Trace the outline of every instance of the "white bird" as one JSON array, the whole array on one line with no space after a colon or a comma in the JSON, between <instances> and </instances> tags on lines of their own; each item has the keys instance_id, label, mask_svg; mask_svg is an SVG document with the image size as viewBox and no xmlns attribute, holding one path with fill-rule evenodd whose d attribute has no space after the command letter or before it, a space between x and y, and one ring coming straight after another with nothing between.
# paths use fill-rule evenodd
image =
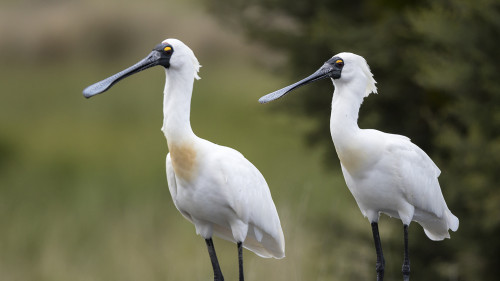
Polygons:
<instances>
[{"instance_id":1,"label":"white bird","mask_svg":"<svg viewBox=\"0 0 500 281\"><path fill-rule=\"evenodd\" d=\"M378 220L381 213L401 219L404 226L404 236L405 252L402 272L405 280L409 280L410 266L408 248L408 226L412 220L417 222L423 227L426 234L431 240L442 240L450 237L447 229L458 230L459 220L449 210L442 194L438 180L440 170L426 153L404 136L386 133L371 129L360 129L357 123L359 109L364 98L373 93L377 93L376 83L364 58L351 53L339 53L330 59L315 73L296 83L262 97L259 101L265 103L279 98L296 88L314 81L330 77L335 87L332 102L332 110L330 122L331 134L347 186L354 197L362 213L371 222L377 257L376 268L378 281L383 279L385 262L383 256L378 230Z\"/></svg>"},{"instance_id":2,"label":"white bird","mask_svg":"<svg viewBox=\"0 0 500 281\"><path fill-rule=\"evenodd\" d=\"M167 39L157 45L147 57L136 64L106 79L87 87L82 93L88 98L105 91L118 81L125 77L157 65L163 66L166 73L166 82L164 90L164 117L162 130L167 140L169 151L166 160L167 181L174 204L184 217L195 225L196 232L205 239L214 272L214 280L219 281L224 280L217 258L212 239L213 234L230 241L238 243L239 279L244 280L242 246L265 258L284 258L285 242L278 214L265 179L255 166L236 150L215 144L195 136L190 124L190 107L194 80L199 78L198 73L200 66L196 57L190 48L177 39Z\"/></svg>"}]
</instances>

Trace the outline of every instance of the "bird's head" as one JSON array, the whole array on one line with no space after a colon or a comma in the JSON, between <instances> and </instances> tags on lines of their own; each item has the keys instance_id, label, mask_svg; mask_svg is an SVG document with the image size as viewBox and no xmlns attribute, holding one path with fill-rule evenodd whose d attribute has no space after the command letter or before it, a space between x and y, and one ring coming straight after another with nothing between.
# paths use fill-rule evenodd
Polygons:
<instances>
[{"instance_id":1,"label":"bird's head","mask_svg":"<svg viewBox=\"0 0 500 281\"><path fill-rule=\"evenodd\" d=\"M154 47L152 51L148 56L132 66L101 81L89 86L83 90L83 95L88 98L106 91L119 81L129 76L152 67L155 66L162 66L166 69L179 69L183 67L189 67L193 68L194 78L199 79L198 73L200 66L193 52L189 47L179 40L175 39L166 39L161 43Z\"/></svg>"},{"instance_id":2,"label":"bird's head","mask_svg":"<svg viewBox=\"0 0 500 281\"><path fill-rule=\"evenodd\" d=\"M322 79L329 78L331 79L336 87L344 84L355 83L367 83L363 93L363 97L367 96L371 93L377 93L376 82L365 59L357 54L343 52L336 55L331 58L324 63L323 66L311 75L293 84L269 94L260 98L259 103L266 103L277 99L285 95L295 89L302 86Z\"/></svg>"},{"instance_id":3,"label":"bird's head","mask_svg":"<svg viewBox=\"0 0 500 281\"><path fill-rule=\"evenodd\" d=\"M192 69L195 79L201 79L198 75L199 70L201 66L198 61L192 50L186 45L178 39L166 39L159 45L167 45L173 48L173 52L170 58L170 65L168 68L172 70L177 70L181 68Z\"/></svg>"}]
</instances>

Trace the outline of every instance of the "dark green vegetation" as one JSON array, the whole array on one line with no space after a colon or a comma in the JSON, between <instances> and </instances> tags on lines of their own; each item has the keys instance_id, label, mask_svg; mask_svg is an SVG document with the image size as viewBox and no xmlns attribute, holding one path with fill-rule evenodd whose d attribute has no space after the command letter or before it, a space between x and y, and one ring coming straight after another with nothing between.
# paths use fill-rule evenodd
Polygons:
<instances>
[{"instance_id":1,"label":"dark green vegetation","mask_svg":"<svg viewBox=\"0 0 500 281\"><path fill-rule=\"evenodd\" d=\"M431 155L442 171L441 186L450 208L460 219L460 230L452 235L452 239L441 243L431 242L414 226L410 234L413 278L420 280L493 280L500 274L499 262L500 240L500 175L498 171L500 164L500 56L498 50L500 43L500 2L493 0L476 1L470 0L409 1L378 0L374 1L296 1L274 0L233 1L229 4L221 0L206 0L207 6L224 21L236 23L250 38L286 55L291 82L304 77L319 68L331 56L342 51L354 52L366 58L378 83L379 95L368 97L360 111L360 128L375 128L388 132L406 135ZM338 169L328 130L329 114L332 88L331 83L325 82L301 90L276 106L294 114L299 111L317 124L308 134L308 141L330 151L325 158ZM383 241L396 256L386 259L392 272L385 275L391 280L397 280L402 256L400 249L402 228L396 239ZM324 232L325 236L334 237L335 233ZM280 86L272 91L290 84L284 81ZM332 246L329 250L333 252L337 249ZM369 232L368 223L364 231Z\"/></svg>"}]
</instances>

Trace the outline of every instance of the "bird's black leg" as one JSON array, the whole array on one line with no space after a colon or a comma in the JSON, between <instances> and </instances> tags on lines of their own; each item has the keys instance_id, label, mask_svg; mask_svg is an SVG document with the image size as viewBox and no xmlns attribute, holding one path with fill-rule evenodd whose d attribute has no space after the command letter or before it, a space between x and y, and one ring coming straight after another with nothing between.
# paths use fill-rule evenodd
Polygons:
<instances>
[{"instance_id":1,"label":"bird's black leg","mask_svg":"<svg viewBox=\"0 0 500 281\"><path fill-rule=\"evenodd\" d=\"M404 225L404 260L402 268L403 278L404 281L409 281L410 273L410 262L409 258L408 239L408 225Z\"/></svg>"},{"instance_id":2,"label":"bird's black leg","mask_svg":"<svg viewBox=\"0 0 500 281\"><path fill-rule=\"evenodd\" d=\"M378 223L376 222L371 222L372 230L375 246L377 257L376 263L377 281L383 281L384 274L385 262L383 255L381 243L378 228Z\"/></svg>"},{"instance_id":3,"label":"bird's black leg","mask_svg":"<svg viewBox=\"0 0 500 281\"><path fill-rule=\"evenodd\" d=\"M219 265L214 246L213 242L211 238L207 239L205 239L209 254L213 268L214 274L214 281L224 281L224 279Z\"/></svg>"},{"instance_id":4,"label":"bird's black leg","mask_svg":"<svg viewBox=\"0 0 500 281\"><path fill-rule=\"evenodd\" d=\"M243 255L242 246L242 242L238 242L237 244L238 250L239 269L239 281L244 281L243 264Z\"/></svg>"}]
</instances>

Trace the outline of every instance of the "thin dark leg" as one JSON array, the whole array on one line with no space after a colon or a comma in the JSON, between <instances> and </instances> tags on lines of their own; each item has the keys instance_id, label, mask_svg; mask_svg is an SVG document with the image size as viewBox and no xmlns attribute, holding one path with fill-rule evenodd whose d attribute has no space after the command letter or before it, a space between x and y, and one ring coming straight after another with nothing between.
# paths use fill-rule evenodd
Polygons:
<instances>
[{"instance_id":1,"label":"thin dark leg","mask_svg":"<svg viewBox=\"0 0 500 281\"><path fill-rule=\"evenodd\" d=\"M375 246L377 257L376 263L377 281L383 281L384 274L385 262L383 255L381 243L378 228L378 223L376 222L371 222L372 230Z\"/></svg>"},{"instance_id":2,"label":"thin dark leg","mask_svg":"<svg viewBox=\"0 0 500 281\"><path fill-rule=\"evenodd\" d=\"M404 260L402 268L403 278L404 281L409 281L410 273L410 261L409 257L408 240L408 225L404 225Z\"/></svg>"},{"instance_id":3,"label":"thin dark leg","mask_svg":"<svg viewBox=\"0 0 500 281\"><path fill-rule=\"evenodd\" d=\"M210 237L209 239L205 239L209 254L213 268L214 274L214 281L224 281L224 280L218 261L213 243L212 239Z\"/></svg>"},{"instance_id":4,"label":"thin dark leg","mask_svg":"<svg viewBox=\"0 0 500 281\"><path fill-rule=\"evenodd\" d=\"M243 264L243 255L242 246L242 242L238 242L237 244L238 250L239 269L239 281L244 281Z\"/></svg>"}]
</instances>

